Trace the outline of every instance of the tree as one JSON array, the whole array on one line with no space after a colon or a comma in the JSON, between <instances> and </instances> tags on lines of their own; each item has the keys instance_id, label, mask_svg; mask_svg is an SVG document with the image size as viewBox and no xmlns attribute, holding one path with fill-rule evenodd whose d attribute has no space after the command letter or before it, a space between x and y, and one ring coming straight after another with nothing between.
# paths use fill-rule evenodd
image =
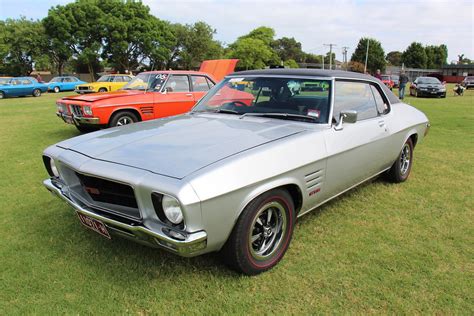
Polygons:
<instances>
[{"instance_id":1,"label":"tree","mask_svg":"<svg viewBox=\"0 0 474 316\"><path fill-rule=\"evenodd\" d=\"M25 75L29 75L33 70L35 60L42 56L43 41L44 37L44 30L40 22L26 19L24 16L19 19L8 19L0 24L0 44L1 72L14 76Z\"/></svg>"},{"instance_id":2,"label":"tree","mask_svg":"<svg viewBox=\"0 0 474 316\"><path fill-rule=\"evenodd\" d=\"M332 53L331 60L330 57L330 52L327 52L325 56L324 55L324 60L325 66L326 64L329 70L329 66L332 61L332 65L334 69L336 55L333 51Z\"/></svg>"},{"instance_id":3,"label":"tree","mask_svg":"<svg viewBox=\"0 0 474 316\"><path fill-rule=\"evenodd\" d=\"M386 66L385 54L380 42L375 39L371 38L361 38L358 43L356 49L351 57L351 61L357 62L365 64L367 47L368 41L370 41L368 55L367 64L367 68L370 72L375 73L377 69L384 71Z\"/></svg>"},{"instance_id":4,"label":"tree","mask_svg":"<svg viewBox=\"0 0 474 316\"><path fill-rule=\"evenodd\" d=\"M164 61L170 53L170 49L175 39L168 24L151 15L148 7L139 2L129 1L125 2L114 0L103 0L96 3L98 7L103 13L103 19L101 20L103 32L102 37L103 49L101 54L102 58L107 59L111 66L120 72L137 68L140 63L145 59L149 59L153 56L156 62L160 52L164 53L160 61Z\"/></svg>"},{"instance_id":5,"label":"tree","mask_svg":"<svg viewBox=\"0 0 474 316\"><path fill-rule=\"evenodd\" d=\"M274 53L268 45L260 39L252 38L240 38L230 46L229 53L228 51L227 57L232 58L236 58L240 59L238 64L238 68L247 70L250 69L259 69L263 68L271 62Z\"/></svg>"},{"instance_id":6,"label":"tree","mask_svg":"<svg viewBox=\"0 0 474 316\"><path fill-rule=\"evenodd\" d=\"M297 62L293 59L289 59L285 61L284 62L284 66L287 68L299 68L299 66Z\"/></svg>"},{"instance_id":7,"label":"tree","mask_svg":"<svg viewBox=\"0 0 474 316\"><path fill-rule=\"evenodd\" d=\"M308 63L322 64L322 57L321 55L317 55L309 53L304 53L303 60L303 62Z\"/></svg>"},{"instance_id":8,"label":"tree","mask_svg":"<svg viewBox=\"0 0 474 316\"><path fill-rule=\"evenodd\" d=\"M408 47L402 54L402 61L405 65L405 66L413 68L426 68L427 64L427 57L426 52L424 48L421 43L413 42Z\"/></svg>"},{"instance_id":9,"label":"tree","mask_svg":"<svg viewBox=\"0 0 474 316\"><path fill-rule=\"evenodd\" d=\"M104 13L95 1L83 0L77 0L76 2L70 3L64 6L59 5L50 9L47 17L44 22L47 34L58 43L62 41L67 48L73 54L75 58L79 58L87 64L89 74L94 81L94 70L93 66L99 59L102 48L102 39L105 32L104 23L106 18Z\"/></svg>"},{"instance_id":10,"label":"tree","mask_svg":"<svg viewBox=\"0 0 474 316\"><path fill-rule=\"evenodd\" d=\"M301 62L304 58L304 52L302 51L302 47L301 43L297 41L293 38L283 37L272 42L271 45L272 48L277 54L281 60L286 61L292 59L292 60Z\"/></svg>"},{"instance_id":11,"label":"tree","mask_svg":"<svg viewBox=\"0 0 474 316\"><path fill-rule=\"evenodd\" d=\"M392 51L387 54L386 59L390 65L397 66L401 66L401 59L402 53L398 51Z\"/></svg>"},{"instance_id":12,"label":"tree","mask_svg":"<svg viewBox=\"0 0 474 316\"><path fill-rule=\"evenodd\" d=\"M427 57L427 68L433 69L434 68L440 68L444 65L446 64L447 60L448 53L447 46L445 45L433 46L435 45L425 46L425 50Z\"/></svg>"},{"instance_id":13,"label":"tree","mask_svg":"<svg viewBox=\"0 0 474 316\"><path fill-rule=\"evenodd\" d=\"M361 62L350 61L348 64L348 69L351 71L355 72L364 73L365 64L359 63Z\"/></svg>"},{"instance_id":14,"label":"tree","mask_svg":"<svg viewBox=\"0 0 474 316\"><path fill-rule=\"evenodd\" d=\"M253 30L249 33L238 38L240 39L249 38L258 39L262 41L265 44L269 46L273 43L275 35L275 31L272 28L268 27L262 26Z\"/></svg>"}]
</instances>

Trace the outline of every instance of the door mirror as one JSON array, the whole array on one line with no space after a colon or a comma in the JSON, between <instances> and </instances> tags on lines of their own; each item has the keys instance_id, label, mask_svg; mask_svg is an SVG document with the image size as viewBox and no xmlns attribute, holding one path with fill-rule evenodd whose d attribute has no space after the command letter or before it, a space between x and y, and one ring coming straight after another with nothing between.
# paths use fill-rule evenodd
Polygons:
<instances>
[{"instance_id":1,"label":"door mirror","mask_svg":"<svg viewBox=\"0 0 474 316\"><path fill-rule=\"evenodd\" d=\"M343 128L343 124L346 123L353 123L357 122L357 111L353 110L343 110L345 111L341 111L340 114L339 120L336 126L335 125L335 130L342 130Z\"/></svg>"}]
</instances>

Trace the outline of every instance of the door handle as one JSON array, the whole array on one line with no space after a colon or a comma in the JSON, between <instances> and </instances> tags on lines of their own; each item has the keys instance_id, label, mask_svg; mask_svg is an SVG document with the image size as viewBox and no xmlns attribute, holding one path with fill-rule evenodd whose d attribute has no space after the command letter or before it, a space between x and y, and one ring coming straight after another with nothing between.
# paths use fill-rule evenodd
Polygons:
<instances>
[{"instance_id":1,"label":"door handle","mask_svg":"<svg viewBox=\"0 0 474 316\"><path fill-rule=\"evenodd\" d=\"M188 93L187 95L186 93L186 96L191 97L194 95L192 93Z\"/></svg>"},{"instance_id":2,"label":"door handle","mask_svg":"<svg viewBox=\"0 0 474 316\"><path fill-rule=\"evenodd\" d=\"M383 121L379 121L378 124L380 127L384 127L385 126L385 122L382 120Z\"/></svg>"}]
</instances>

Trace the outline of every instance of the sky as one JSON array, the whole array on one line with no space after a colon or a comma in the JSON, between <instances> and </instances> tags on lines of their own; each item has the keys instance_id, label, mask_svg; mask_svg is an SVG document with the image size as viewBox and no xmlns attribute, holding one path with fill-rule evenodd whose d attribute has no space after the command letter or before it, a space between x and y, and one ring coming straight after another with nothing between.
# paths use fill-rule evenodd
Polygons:
<instances>
[{"instance_id":1,"label":"sky","mask_svg":"<svg viewBox=\"0 0 474 316\"><path fill-rule=\"evenodd\" d=\"M337 44L333 49L337 59L342 60L342 47L347 46L350 57L361 37L371 37L380 41L386 53L396 50L403 51L411 42L416 41L426 45L435 45L446 44L448 48L448 61L457 60L460 53L474 60L474 0L333 0L327 1L307 0L142 0L151 9L151 13L163 20L190 24L202 20L217 30L215 38L225 44L229 44L258 26L272 27L276 32L276 37L293 37L302 44L304 51L316 54L324 54L329 50L324 44ZM46 16L50 7L71 2L67 0L0 0L0 19L25 17L35 19L40 19Z\"/></svg>"}]
</instances>

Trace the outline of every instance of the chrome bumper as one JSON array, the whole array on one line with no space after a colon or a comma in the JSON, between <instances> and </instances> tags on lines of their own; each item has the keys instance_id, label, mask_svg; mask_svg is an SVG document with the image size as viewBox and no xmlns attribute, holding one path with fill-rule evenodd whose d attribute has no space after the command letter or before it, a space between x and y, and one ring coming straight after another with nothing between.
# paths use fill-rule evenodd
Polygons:
<instances>
[{"instance_id":1,"label":"chrome bumper","mask_svg":"<svg viewBox=\"0 0 474 316\"><path fill-rule=\"evenodd\" d=\"M91 117L79 117L65 114L65 113L58 112L55 114L65 122L65 123L79 125L96 125L100 124L100 122L99 118Z\"/></svg>"},{"instance_id":2,"label":"chrome bumper","mask_svg":"<svg viewBox=\"0 0 474 316\"><path fill-rule=\"evenodd\" d=\"M178 255L185 257L191 257L199 254L207 247L207 234L204 230L192 233L186 233L183 240L174 239L166 234L167 228L163 227L160 231L151 230L145 226L137 225L129 225L107 217L97 214L92 211L85 208L76 203L63 193L62 189L52 183L51 178L43 181L44 186L54 195L59 197L73 207L76 211L100 221L105 224L111 233L145 245L162 248Z\"/></svg>"},{"instance_id":3,"label":"chrome bumper","mask_svg":"<svg viewBox=\"0 0 474 316\"><path fill-rule=\"evenodd\" d=\"M73 91L79 94L94 93L98 92L97 91L88 89L87 90L81 89L82 90L76 89Z\"/></svg>"}]
</instances>

